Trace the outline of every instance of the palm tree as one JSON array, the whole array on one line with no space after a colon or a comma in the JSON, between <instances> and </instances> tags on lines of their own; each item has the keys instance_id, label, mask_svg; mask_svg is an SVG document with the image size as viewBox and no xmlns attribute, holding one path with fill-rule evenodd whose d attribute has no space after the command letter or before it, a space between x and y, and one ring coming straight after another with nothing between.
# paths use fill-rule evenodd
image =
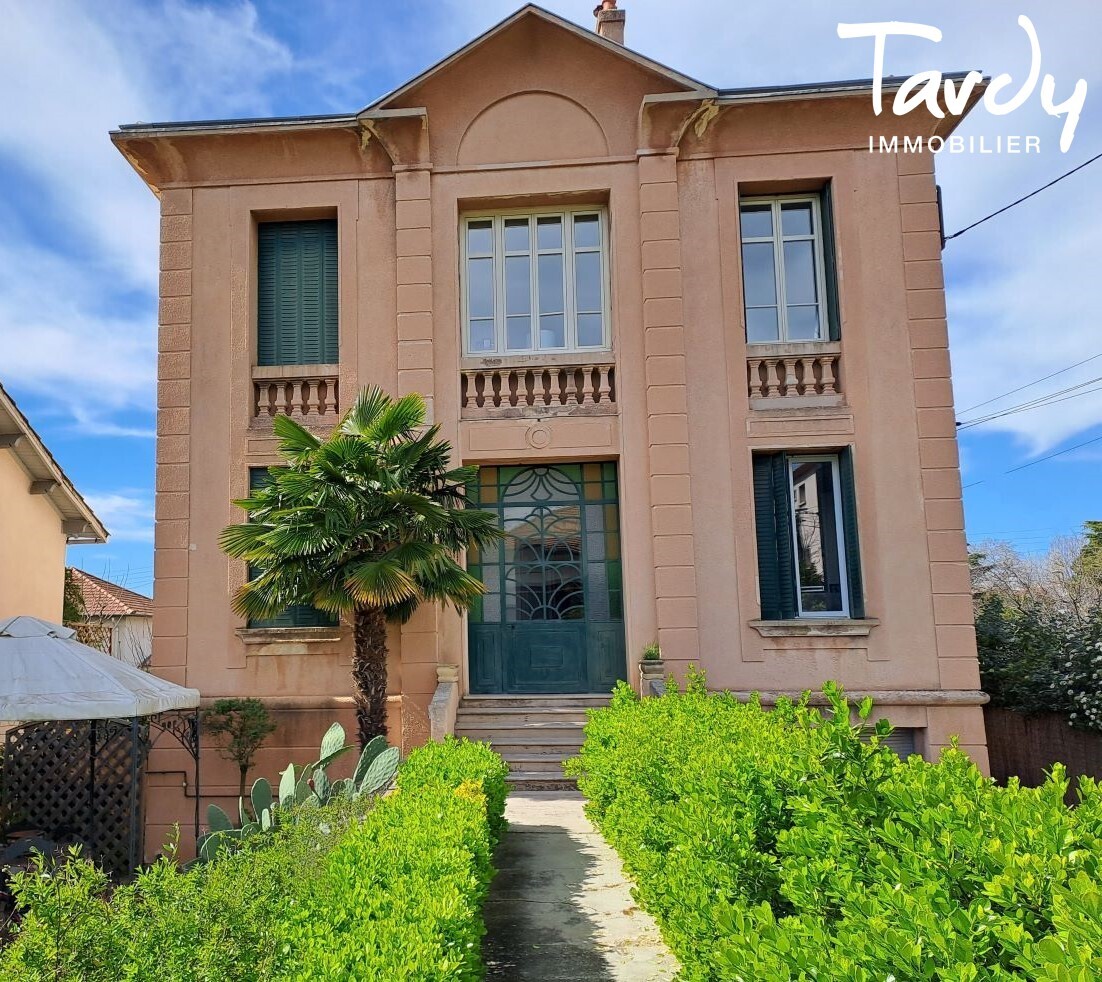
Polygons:
<instances>
[{"instance_id":1,"label":"palm tree","mask_svg":"<svg viewBox=\"0 0 1102 982\"><path fill-rule=\"evenodd\" d=\"M308 604L351 621L354 629L353 681L361 743L386 733L387 621L406 622L423 601L451 603L459 612L468 608L484 591L483 584L460 565L456 556L470 545L485 547L501 536L494 514L465 507L467 485L477 477L477 467L450 468L451 445L438 437L439 426L425 427L425 400L415 393L395 400L378 388L367 388L327 439L322 440L287 416L276 417L273 428L287 465L270 468L270 482L236 503L247 511L248 522L228 526L220 535L220 546L229 556L249 561L252 578L234 597L233 609L252 620L274 617L291 605Z\"/></svg>"}]
</instances>

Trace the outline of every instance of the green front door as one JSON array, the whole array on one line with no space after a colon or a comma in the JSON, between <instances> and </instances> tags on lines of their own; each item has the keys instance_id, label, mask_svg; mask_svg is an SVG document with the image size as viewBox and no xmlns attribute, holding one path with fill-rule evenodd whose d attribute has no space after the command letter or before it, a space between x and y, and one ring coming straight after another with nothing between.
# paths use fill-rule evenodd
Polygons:
<instances>
[{"instance_id":1,"label":"green front door","mask_svg":"<svg viewBox=\"0 0 1102 982\"><path fill-rule=\"evenodd\" d=\"M475 497L480 508L496 512L507 536L487 553L469 553L468 568L486 584L487 592L469 615L470 684L473 693L607 693L626 671L616 465L612 462L521 467L482 467Z\"/></svg>"}]
</instances>

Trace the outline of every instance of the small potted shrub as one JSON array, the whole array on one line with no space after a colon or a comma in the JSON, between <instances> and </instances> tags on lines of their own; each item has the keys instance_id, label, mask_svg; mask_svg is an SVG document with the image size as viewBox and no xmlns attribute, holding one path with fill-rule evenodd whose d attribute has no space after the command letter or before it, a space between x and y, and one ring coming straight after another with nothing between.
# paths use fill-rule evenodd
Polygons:
<instances>
[{"instance_id":1,"label":"small potted shrub","mask_svg":"<svg viewBox=\"0 0 1102 982\"><path fill-rule=\"evenodd\" d=\"M657 641L652 641L644 647L639 665L642 695L650 695L650 682L655 681L661 681L664 677L664 664L660 646Z\"/></svg>"}]
</instances>

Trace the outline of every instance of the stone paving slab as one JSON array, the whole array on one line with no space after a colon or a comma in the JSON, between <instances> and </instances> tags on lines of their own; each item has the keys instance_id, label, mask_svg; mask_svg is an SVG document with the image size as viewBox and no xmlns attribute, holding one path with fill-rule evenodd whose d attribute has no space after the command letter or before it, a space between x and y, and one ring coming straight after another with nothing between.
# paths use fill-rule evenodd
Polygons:
<instances>
[{"instance_id":1,"label":"stone paving slab","mask_svg":"<svg viewBox=\"0 0 1102 982\"><path fill-rule=\"evenodd\" d=\"M575 792L513 792L507 800L506 815L510 823L494 857L498 869L485 909L487 928L484 950L488 979L527 982L546 980L585 980L589 982L670 982L679 966L662 941L654 921L635 904L618 857L583 814L584 797Z\"/></svg>"}]
</instances>

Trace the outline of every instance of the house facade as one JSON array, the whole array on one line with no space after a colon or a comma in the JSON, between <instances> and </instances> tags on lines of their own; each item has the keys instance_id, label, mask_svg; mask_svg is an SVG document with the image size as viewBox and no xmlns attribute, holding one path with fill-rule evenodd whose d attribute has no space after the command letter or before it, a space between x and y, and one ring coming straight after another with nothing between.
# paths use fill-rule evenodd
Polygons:
<instances>
[{"instance_id":1,"label":"house facade","mask_svg":"<svg viewBox=\"0 0 1102 982\"><path fill-rule=\"evenodd\" d=\"M108 538L105 528L71 482L9 394L0 385L0 620L25 614L55 623L62 623L65 582L65 552L68 544L103 543Z\"/></svg>"},{"instance_id":2,"label":"house facade","mask_svg":"<svg viewBox=\"0 0 1102 982\"><path fill-rule=\"evenodd\" d=\"M794 694L832 678L875 701L919 752L934 756L955 735L983 768L986 761L950 377L937 190L930 154L870 154L869 136L948 135L957 117L873 115L869 82L726 90L708 86L623 47L624 12L606 0L591 32L531 5L364 111L342 116L125 126L111 138L161 200L161 276L154 672L215 697L255 695L268 701L282 724L256 768L267 774L308 753L334 714L349 721L350 629L302 608L264 624L246 624L229 607L248 570L218 551L217 532L242 515L233 505L278 459L270 420L284 411L325 432L365 384L422 394L461 462L482 465L477 498L510 533L498 551L466 557L488 591L468 617L429 607L391 634L391 737L407 748L451 727L470 699L563 700L606 692L619 677L638 683L641 650L656 639L671 672L701 665L712 688ZM150 840L187 809L172 759L151 760ZM203 759L212 795L237 787L229 768Z\"/></svg>"},{"instance_id":3,"label":"house facade","mask_svg":"<svg viewBox=\"0 0 1102 982\"><path fill-rule=\"evenodd\" d=\"M70 568L67 572L73 589L78 592L80 600L79 622L68 625L75 628L78 640L138 668L147 667L152 653L152 630L153 602L151 598L76 568Z\"/></svg>"}]
</instances>

